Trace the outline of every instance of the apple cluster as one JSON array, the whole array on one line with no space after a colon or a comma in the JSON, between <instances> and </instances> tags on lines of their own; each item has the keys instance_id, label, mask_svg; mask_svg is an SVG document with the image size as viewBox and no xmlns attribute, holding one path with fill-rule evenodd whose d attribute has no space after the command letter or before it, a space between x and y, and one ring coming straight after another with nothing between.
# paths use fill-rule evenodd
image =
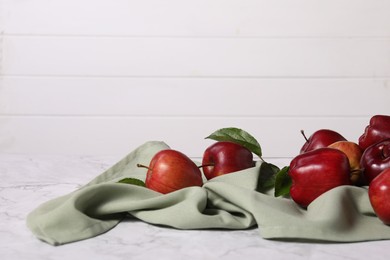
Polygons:
<instances>
[{"instance_id":1,"label":"apple cluster","mask_svg":"<svg viewBox=\"0 0 390 260\"><path fill-rule=\"evenodd\" d=\"M288 174L292 182L290 189L290 196L297 204L303 207L307 207L312 201L325 192L333 188L344 185L368 186L368 190L369 198L374 210L379 218L386 224L390 224L390 116L384 115L375 115L371 117L369 124L356 142L349 141L340 134L335 131L328 129L321 129L315 132L308 138L302 133L306 140L299 153L290 163Z\"/></svg>"},{"instance_id":2,"label":"apple cluster","mask_svg":"<svg viewBox=\"0 0 390 260\"><path fill-rule=\"evenodd\" d=\"M204 177L209 180L218 176L247 169L255 166L253 154L257 154L262 161L262 165L268 166L269 179L263 179L265 187L274 187L276 197L289 194L292 200L305 209L314 200L322 194L336 187L344 185L368 186L368 194L372 207L379 218L386 224L390 224L390 115L373 115L363 133L356 142L348 140L338 132L328 129L320 129L307 138L302 130L305 141L298 155L292 159L289 165L280 170L275 166L264 161L261 156L262 154L260 145L254 137L241 129L235 128L226 128L218 130L208 137L217 141L208 147L204 152L201 166L197 165L184 153L171 149L162 150L155 155L150 162L149 166L137 165L148 169L146 175L145 186L150 189L165 194L184 188L194 186L202 186Z\"/></svg>"},{"instance_id":3,"label":"apple cluster","mask_svg":"<svg viewBox=\"0 0 390 260\"><path fill-rule=\"evenodd\" d=\"M207 148L204 152L201 166L197 166L188 156L181 152L176 150L170 149L163 150L155 154L148 166L138 164L139 167L143 167L148 169L146 175L145 186L150 189L165 194L184 188L194 186L203 186L203 181L201 169L203 169L204 176L208 180L218 176L246 169L255 166L255 162L251 151L243 146L237 143L229 141L218 141Z\"/></svg>"}]
</instances>

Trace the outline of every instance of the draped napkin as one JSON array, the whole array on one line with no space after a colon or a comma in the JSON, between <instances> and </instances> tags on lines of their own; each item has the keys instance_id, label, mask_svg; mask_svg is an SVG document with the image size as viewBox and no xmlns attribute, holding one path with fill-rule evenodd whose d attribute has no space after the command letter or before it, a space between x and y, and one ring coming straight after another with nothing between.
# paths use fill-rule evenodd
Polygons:
<instances>
[{"instance_id":1,"label":"draped napkin","mask_svg":"<svg viewBox=\"0 0 390 260\"><path fill-rule=\"evenodd\" d=\"M164 142L151 141L142 145L85 185L69 194L53 199L39 206L27 215L27 225L36 237L52 245L59 245L90 238L100 235L118 225L125 217L132 216L144 222L180 229L227 229L234 230L258 227L260 237L267 239L326 242L351 242L390 239L390 227L383 224L375 215L369 201L366 187L341 186L324 193L310 204L307 209L301 208L289 198L275 197L271 194L259 192L258 187L261 174L260 161L255 167L217 177L205 182L202 187L188 187L165 195L143 187L129 184L117 183L121 179L129 177L145 180L146 170L136 167L137 163L148 165L154 154L163 149L170 149Z\"/></svg>"}]
</instances>

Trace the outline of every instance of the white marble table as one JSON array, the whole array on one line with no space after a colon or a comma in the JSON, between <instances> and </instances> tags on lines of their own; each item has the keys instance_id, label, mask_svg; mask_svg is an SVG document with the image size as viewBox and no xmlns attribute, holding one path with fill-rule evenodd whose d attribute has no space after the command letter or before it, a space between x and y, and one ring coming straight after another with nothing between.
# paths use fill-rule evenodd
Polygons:
<instances>
[{"instance_id":1,"label":"white marble table","mask_svg":"<svg viewBox=\"0 0 390 260\"><path fill-rule=\"evenodd\" d=\"M107 233L91 239L56 247L47 244L35 238L25 225L25 219L27 214L41 203L74 190L84 184L122 158L113 156L99 157L78 156L22 155L0 154L0 259L4 260L13 259L37 259L41 260L50 259L105 259L109 260L124 259L263 259L356 259L389 259L390 241L381 241L357 243L312 243L275 241L262 239L259 235L257 229L235 231L215 230L204 230L186 231L154 226L134 219L126 220ZM281 166L286 165L287 160L269 161Z\"/></svg>"}]
</instances>

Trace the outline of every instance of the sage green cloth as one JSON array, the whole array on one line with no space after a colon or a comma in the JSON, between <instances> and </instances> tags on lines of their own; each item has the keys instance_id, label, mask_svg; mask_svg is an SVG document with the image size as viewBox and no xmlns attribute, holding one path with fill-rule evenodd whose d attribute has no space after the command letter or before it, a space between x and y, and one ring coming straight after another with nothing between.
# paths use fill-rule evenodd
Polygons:
<instances>
[{"instance_id":1,"label":"sage green cloth","mask_svg":"<svg viewBox=\"0 0 390 260\"><path fill-rule=\"evenodd\" d=\"M115 182L126 177L145 179L145 169L136 167L137 163L148 164L155 153L168 147L164 142L147 142L81 188L69 194L44 203L27 216L27 225L38 238L52 245L59 245L93 237L112 229L125 217L131 215L147 223L163 225L179 229L246 229L257 225L260 235L267 239L347 242L390 239L390 227L386 226L376 217L368 200L367 189L353 186L344 186L333 189L318 198L305 209L298 206L289 198L276 198L272 195L261 193L257 191L259 177L261 173L259 163L253 168L221 176L208 181L201 187L190 187L164 195L140 186L121 184Z\"/></svg>"}]
</instances>

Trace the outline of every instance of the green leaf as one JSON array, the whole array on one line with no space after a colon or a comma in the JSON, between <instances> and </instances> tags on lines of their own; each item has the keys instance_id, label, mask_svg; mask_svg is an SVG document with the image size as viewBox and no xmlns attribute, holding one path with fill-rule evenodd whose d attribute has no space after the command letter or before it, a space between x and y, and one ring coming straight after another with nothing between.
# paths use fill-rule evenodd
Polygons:
<instances>
[{"instance_id":1,"label":"green leaf","mask_svg":"<svg viewBox=\"0 0 390 260\"><path fill-rule=\"evenodd\" d=\"M141 180L134 178L125 178L120 180L116 183L121 183L135 185L145 187L145 183Z\"/></svg>"},{"instance_id":2,"label":"green leaf","mask_svg":"<svg viewBox=\"0 0 390 260\"><path fill-rule=\"evenodd\" d=\"M278 167L270 163L264 162L260 165L260 173L257 187L257 191L264 193L269 190L273 188L275 184L275 179L276 175L280 170Z\"/></svg>"},{"instance_id":3,"label":"green leaf","mask_svg":"<svg viewBox=\"0 0 390 260\"><path fill-rule=\"evenodd\" d=\"M276 197L289 195L291 184L292 186L292 181L289 175L288 176L289 166L284 166L276 175L275 181L275 185L274 196Z\"/></svg>"},{"instance_id":4,"label":"green leaf","mask_svg":"<svg viewBox=\"0 0 390 260\"><path fill-rule=\"evenodd\" d=\"M239 144L243 146L261 158L262 156L262 152L261 147L259 143L252 135L242 129L231 127L228 128L223 128L216 131L207 137L205 138L208 139L212 139L218 141L228 141L233 142Z\"/></svg>"}]
</instances>

